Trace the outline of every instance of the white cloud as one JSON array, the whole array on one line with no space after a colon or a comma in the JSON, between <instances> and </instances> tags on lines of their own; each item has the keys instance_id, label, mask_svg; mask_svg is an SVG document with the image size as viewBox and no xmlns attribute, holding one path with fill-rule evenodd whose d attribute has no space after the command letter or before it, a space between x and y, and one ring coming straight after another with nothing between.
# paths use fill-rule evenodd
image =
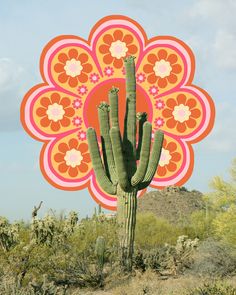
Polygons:
<instances>
[{"instance_id":1,"label":"white cloud","mask_svg":"<svg viewBox=\"0 0 236 295\"><path fill-rule=\"evenodd\" d=\"M18 65L12 60L8 58L0 58L0 119L0 131L6 131L18 129L20 126L19 115L20 117L20 105L22 98L24 94L27 89L28 85L28 80L26 71L22 67Z\"/></svg>"},{"instance_id":2,"label":"white cloud","mask_svg":"<svg viewBox=\"0 0 236 295\"><path fill-rule=\"evenodd\" d=\"M214 45L213 43L214 52L216 63L219 67L222 67L228 69L235 69L236 67L236 35L226 31L220 30L216 35Z\"/></svg>"},{"instance_id":3,"label":"white cloud","mask_svg":"<svg viewBox=\"0 0 236 295\"><path fill-rule=\"evenodd\" d=\"M209 150L216 152L231 152L235 151L236 141L236 135L235 131L236 121L236 109L231 107L233 106L226 102L221 102L216 105L216 118L214 127L210 134L204 141L204 146Z\"/></svg>"},{"instance_id":4,"label":"white cloud","mask_svg":"<svg viewBox=\"0 0 236 295\"><path fill-rule=\"evenodd\" d=\"M201 23L201 28L205 27L205 31L198 32L197 34L200 34L201 43L205 42L205 46L209 50L205 50L205 52L208 56L208 59L212 61L217 67L227 69L236 69L236 54L235 50L236 46L236 0L197 0L193 6L189 7L188 13L190 20L193 19L195 23Z\"/></svg>"}]
</instances>

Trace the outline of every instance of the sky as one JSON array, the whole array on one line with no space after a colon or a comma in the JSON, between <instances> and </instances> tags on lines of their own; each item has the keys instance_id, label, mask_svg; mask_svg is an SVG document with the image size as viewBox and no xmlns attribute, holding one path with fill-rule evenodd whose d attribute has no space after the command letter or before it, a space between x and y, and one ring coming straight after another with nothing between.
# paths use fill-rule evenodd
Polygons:
<instances>
[{"instance_id":1,"label":"sky","mask_svg":"<svg viewBox=\"0 0 236 295\"><path fill-rule=\"evenodd\" d=\"M236 156L236 109L235 105L236 93L234 88L236 79L236 0L171 0L167 1L153 0L103 0L95 1L69 0L65 1L59 0L21 0L0 0L0 127L0 216L4 216L12 220L29 220L33 206L43 201L42 215L51 208L57 212L74 210L78 212L80 217L92 214L96 205L86 189L75 192L62 191L51 186L41 175L38 162L42 143L31 138L23 129L19 121L20 109L20 104L25 93L33 86L42 81L39 72L39 60L42 49L53 38L59 35L78 35L87 39L91 29L98 20L105 16L116 14L125 15L137 21L145 30L149 38L158 35L167 35L174 36L182 40L190 46L195 54L196 68L194 83L207 91L213 99L216 107L216 118L214 128L210 134L202 141L194 145L195 159L195 164L192 176L185 185L190 190L195 189L205 192L209 191L209 183L213 176L218 175L227 179L230 166L232 161Z\"/></svg>"}]
</instances>

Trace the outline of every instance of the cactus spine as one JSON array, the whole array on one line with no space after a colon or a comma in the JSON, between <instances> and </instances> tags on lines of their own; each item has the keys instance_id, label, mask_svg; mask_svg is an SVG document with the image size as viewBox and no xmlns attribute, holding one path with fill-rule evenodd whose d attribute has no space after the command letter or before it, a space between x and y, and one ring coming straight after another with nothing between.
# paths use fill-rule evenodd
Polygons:
<instances>
[{"instance_id":1,"label":"cactus spine","mask_svg":"<svg viewBox=\"0 0 236 295\"><path fill-rule=\"evenodd\" d=\"M103 162L100 155L96 134L94 128L88 128L87 135L92 163L98 183L105 192L112 195L117 195L117 219L119 227L120 255L122 268L129 271L132 269L132 260L136 219L137 197L138 191L147 187L151 182L157 169L161 152L164 134L160 131L155 131L154 140L150 157L151 138L152 126L147 120L147 113L136 113L136 90L135 67L134 57L130 56L125 59L126 77L126 109L123 138L120 132L119 121L118 98L118 89L114 87L109 91L109 105L105 102L101 103L98 108L98 114L100 126L101 141L102 145ZM139 122L139 139L138 146L136 149L136 118ZM137 160L139 160L139 164L137 167Z\"/></svg>"}]
</instances>

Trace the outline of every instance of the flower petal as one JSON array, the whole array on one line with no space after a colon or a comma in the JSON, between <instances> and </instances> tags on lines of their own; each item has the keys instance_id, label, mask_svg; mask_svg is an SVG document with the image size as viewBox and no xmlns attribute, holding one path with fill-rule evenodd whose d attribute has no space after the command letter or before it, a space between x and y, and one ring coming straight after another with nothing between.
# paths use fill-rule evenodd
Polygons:
<instances>
[{"instance_id":1,"label":"flower petal","mask_svg":"<svg viewBox=\"0 0 236 295\"><path fill-rule=\"evenodd\" d=\"M170 96L162 97L165 105L164 109L162 110L162 114L164 118L171 118L167 120L163 127L162 125L162 130L166 131L169 133L175 134L182 137L183 136L188 137L198 133L205 119L204 114L203 100L204 96L200 97L197 92L185 90L173 93ZM178 121L178 115L176 118L176 113L179 111L183 112L184 116L183 119ZM182 110L178 109L181 108Z\"/></svg>"}]
</instances>

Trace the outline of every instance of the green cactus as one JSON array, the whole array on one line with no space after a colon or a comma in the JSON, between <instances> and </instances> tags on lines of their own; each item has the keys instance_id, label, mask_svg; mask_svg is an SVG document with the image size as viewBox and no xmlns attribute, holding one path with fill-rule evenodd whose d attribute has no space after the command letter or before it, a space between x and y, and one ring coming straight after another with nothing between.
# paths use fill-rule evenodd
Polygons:
<instances>
[{"instance_id":1,"label":"green cactus","mask_svg":"<svg viewBox=\"0 0 236 295\"><path fill-rule=\"evenodd\" d=\"M95 254L97 258L99 270L102 272L104 264L105 248L105 240L103 236L98 236L97 240L96 241L95 250Z\"/></svg>"},{"instance_id":2,"label":"green cactus","mask_svg":"<svg viewBox=\"0 0 236 295\"><path fill-rule=\"evenodd\" d=\"M164 134L160 131L155 131L154 140L150 156L152 126L147 120L147 113L136 113L136 90L135 67L134 57L130 56L125 59L126 77L126 109L123 138L121 135L119 124L118 93L118 89L114 87L109 91L109 105L105 102L101 103L98 108L98 113L102 146L103 160L100 155L96 134L94 128L88 128L87 135L92 163L98 183L105 192L112 195L117 195L117 219L119 226L119 236L120 246L121 264L123 268L129 271L132 269L132 261L136 218L137 196L138 191L147 187L151 182L157 169L161 152ZM139 139L137 149L136 146L136 120L139 120ZM139 160L139 164L137 167L137 160Z\"/></svg>"}]
</instances>

